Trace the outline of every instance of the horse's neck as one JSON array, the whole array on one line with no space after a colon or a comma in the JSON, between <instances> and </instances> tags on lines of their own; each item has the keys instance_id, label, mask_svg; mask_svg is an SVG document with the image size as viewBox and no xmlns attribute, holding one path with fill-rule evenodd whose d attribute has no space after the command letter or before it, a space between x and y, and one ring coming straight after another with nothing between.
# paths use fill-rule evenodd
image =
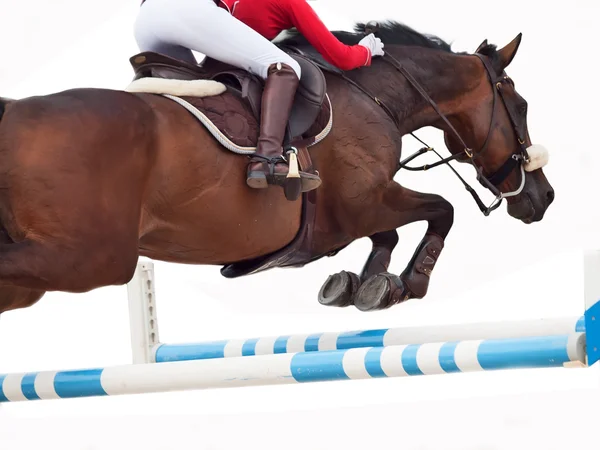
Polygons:
<instances>
[{"instance_id":1,"label":"horse's neck","mask_svg":"<svg viewBox=\"0 0 600 450\"><path fill-rule=\"evenodd\" d=\"M467 95L479 84L478 70L476 58L428 49L401 48L393 54L403 67L411 74L437 105L444 115L450 115L456 112L462 98ZM383 86L379 84L375 89L380 96L398 117L402 135L423 127L435 125L439 121L440 117L433 109L427 99L422 96L401 73L390 64L381 61L380 69L391 75L384 78L398 81L395 86Z\"/></svg>"}]
</instances>

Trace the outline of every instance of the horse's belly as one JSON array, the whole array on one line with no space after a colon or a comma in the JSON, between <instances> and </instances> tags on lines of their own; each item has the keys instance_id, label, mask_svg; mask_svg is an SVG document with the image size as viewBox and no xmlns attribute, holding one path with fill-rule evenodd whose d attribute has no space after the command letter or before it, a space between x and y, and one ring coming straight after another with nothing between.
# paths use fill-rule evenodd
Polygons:
<instances>
[{"instance_id":1,"label":"horse's belly","mask_svg":"<svg viewBox=\"0 0 600 450\"><path fill-rule=\"evenodd\" d=\"M175 262L205 264L220 264L257 257L277 250L289 243L297 233L301 218L300 201L291 203L284 199L282 189L273 187L266 190L254 191L247 187L243 181L225 186L216 186L203 192L192 201L183 205L164 207L143 219L140 243L141 254L155 259Z\"/></svg>"}]
</instances>

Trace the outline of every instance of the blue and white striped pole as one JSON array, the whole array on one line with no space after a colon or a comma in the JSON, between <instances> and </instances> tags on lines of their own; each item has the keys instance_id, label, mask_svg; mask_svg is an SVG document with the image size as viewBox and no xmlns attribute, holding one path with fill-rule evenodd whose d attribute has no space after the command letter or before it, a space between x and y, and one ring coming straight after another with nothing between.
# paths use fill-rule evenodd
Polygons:
<instances>
[{"instance_id":1,"label":"blue and white striped pole","mask_svg":"<svg viewBox=\"0 0 600 450\"><path fill-rule=\"evenodd\" d=\"M363 379L510 369L561 367L574 362L585 363L585 333L574 333L566 335L507 339L479 340L363 348L257 356L249 358L226 358L203 360L168 362L160 364L137 364L97 369L0 375L0 402L106 396L248 386L291 384L326 381Z\"/></svg>"},{"instance_id":2,"label":"blue and white striped pole","mask_svg":"<svg viewBox=\"0 0 600 450\"><path fill-rule=\"evenodd\" d=\"M586 332L584 316L567 318L464 324L397 328L341 332L330 332L244 339L236 339L197 343L167 344L155 345L150 362L164 362L275 354L337 350L371 347L384 347L388 346L483 339L503 339L570 334L576 332Z\"/></svg>"}]
</instances>

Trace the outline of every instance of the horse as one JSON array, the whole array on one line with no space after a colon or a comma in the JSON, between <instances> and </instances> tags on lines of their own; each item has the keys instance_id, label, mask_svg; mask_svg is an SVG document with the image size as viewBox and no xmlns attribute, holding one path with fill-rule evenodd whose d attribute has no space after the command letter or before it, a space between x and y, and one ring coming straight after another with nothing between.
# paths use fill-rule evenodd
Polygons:
<instances>
[{"instance_id":1,"label":"horse","mask_svg":"<svg viewBox=\"0 0 600 450\"><path fill-rule=\"evenodd\" d=\"M223 266L221 272L226 279L274 268L301 267L323 257L333 256L357 239L370 238L373 247L360 274L343 271L328 277L317 296L322 305L336 307L354 306L361 311L378 311L426 294L432 273L453 223L454 207L440 195L413 191L393 179L412 157L402 161L402 136L428 125L442 131L450 155L439 163L454 161L475 166L479 181L496 196L497 204L482 211L487 215L506 198L508 215L525 224L541 221L554 198L554 191L542 170L547 161L542 145L532 144L527 127L527 104L506 72L521 43L521 34L501 49L484 40L474 53L456 52L439 37L423 34L395 21L376 23L376 32L385 44L386 56L374 58L370 66L346 72L333 69L302 37L293 34L276 45L312 65L312 74L322 76L327 95L321 97L320 114L335 118L325 136L301 147L296 161L319 172L322 186L294 201L288 201L279 187L257 190L247 188L244 179L248 157L228 150L197 118L209 116L208 102L222 100L219 113L225 117L235 116L238 125L256 131L258 118L230 111L250 111L250 96L222 78L200 79L200 73L215 62L208 59L185 73L196 70L196 79L179 79L179 83L216 83L223 88L204 97L170 95L164 92L87 88L71 89L46 95L0 101L0 313L31 306L51 291L81 293L105 286L123 285L132 279L139 256L167 262ZM427 221L427 230L401 275L387 272L398 239L397 228L419 221ZM370 27L359 22L353 32L335 31L335 36L347 45L356 44ZM204 105L203 114L189 114ZM136 55L135 61L144 61L147 55Z\"/></svg>"}]
</instances>

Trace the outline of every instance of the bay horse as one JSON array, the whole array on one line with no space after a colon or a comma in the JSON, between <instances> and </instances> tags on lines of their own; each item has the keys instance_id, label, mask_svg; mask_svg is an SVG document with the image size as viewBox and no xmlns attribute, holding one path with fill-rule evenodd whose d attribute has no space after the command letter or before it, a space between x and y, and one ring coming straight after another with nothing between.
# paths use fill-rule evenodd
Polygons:
<instances>
[{"instance_id":1,"label":"bay horse","mask_svg":"<svg viewBox=\"0 0 600 450\"><path fill-rule=\"evenodd\" d=\"M17 100L0 100L0 312L32 306L48 291L82 293L104 286L126 284L132 277L139 257L186 264L221 265L224 277L241 276L276 267L297 267L336 253L355 240L368 236L374 245L360 275L345 271L328 277L317 298L324 305L342 307L352 305L363 311L383 309L404 301L425 296L431 275L453 223L453 206L441 196L410 190L393 180L401 164L402 136L429 125L442 131L451 156L443 160L474 164L480 182L497 196L496 206L481 209L487 215L506 197L508 214L526 224L542 220L555 195L541 168L547 162L541 147L532 144L527 127L527 104L505 71L519 49L521 34L501 49L484 41L473 54L454 52L446 42L434 36L421 34L404 25L390 21L375 26L385 46L386 56L373 59L371 66L347 72L333 70L302 37L293 36L277 44L319 67L326 84L333 124L326 137L298 154L298 161L317 169L323 181L318 189L296 201L288 201L277 186L259 191L247 188L244 181L247 157L227 150L192 113L166 94L105 89L75 89ZM428 221L427 231L401 275L386 272L398 239L397 228L419 221ZM249 111L247 100L224 84L225 91L199 100L208 114L207 102L221 100L228 107ZM355 45L369 28L359 23L354 32L334 32L343 43ZM241 119L236 124L256 131L258 121L250 114ZM197 68L207 70L209 59Z\"/></svg>"}]
</instances>

